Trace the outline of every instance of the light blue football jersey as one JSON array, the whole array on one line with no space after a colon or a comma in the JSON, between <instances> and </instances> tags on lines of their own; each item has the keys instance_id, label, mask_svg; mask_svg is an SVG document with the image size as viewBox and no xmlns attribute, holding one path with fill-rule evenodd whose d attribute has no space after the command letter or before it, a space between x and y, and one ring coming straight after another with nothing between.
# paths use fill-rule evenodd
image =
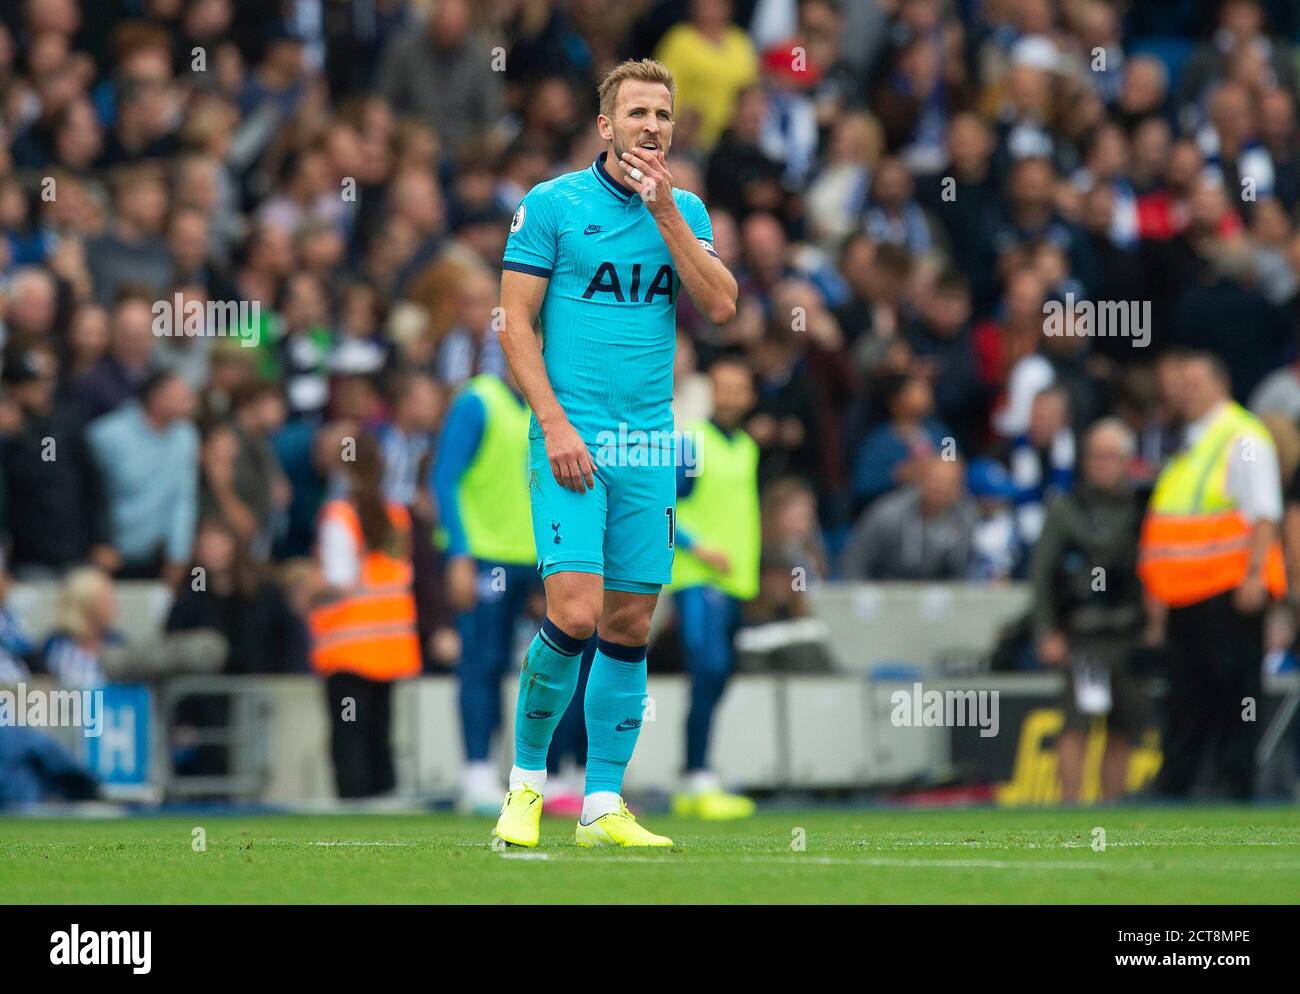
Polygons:
<instances>
[{"instance_id":1,"label":"light blue football jersey","mask_svg":"<svg viewBox=\"0 0 1300 994\"><path fill-rule=\"evenodd\" d=\"M512 219L502 267L550 279L540 313L545 368L558 400L576 431L588 444L599 442L604 431L671 431L676 300L681 286L668 249L654 219L639 195L618 185L606 170L603 151L590 168L566 174L538 185L527 194ZM677 188L672 192L681 212L696 237L713 253L711 221L700 198ZM530 434L541 436L534 417Z\"/></svg>"}]
</instances>

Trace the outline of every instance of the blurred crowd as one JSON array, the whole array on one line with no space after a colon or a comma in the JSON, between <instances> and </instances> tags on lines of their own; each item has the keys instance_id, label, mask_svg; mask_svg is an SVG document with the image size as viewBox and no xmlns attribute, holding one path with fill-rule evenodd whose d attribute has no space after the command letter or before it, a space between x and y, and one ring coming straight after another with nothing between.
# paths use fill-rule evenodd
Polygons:
<instances>
[{"instance_id":1,"label":"blurred crowd","mask_svg":"<svg viewBox=\"0 0 1300 994\"><path fill-rule=\"evenodd\" d=\"M0 510L8 573L19 579L62 579L76 618L58 667L92 667L112 627L112 590L94 577L162 578L179 590L167 627L236 631L243 672L306 669L305 609L318 511L339 485L329 465L341 440L365 432L381 443L385 497L411 509L420 536L434 535L439 514L430 476L448 400L473 375L505 371L494 322L502 253L512 213L531 186L596 158L595 81L622 58L654 55L677 76L673 180L709 206L717 251L741 283L737 317L719 328L679 298L676 407L681 422L709 415L706 371L719 356L739 357L752 372L757 400L744 425L760 448L765 576L861 579L1022 579L1050 498L1072 487L1082 432L1101 417L1119 418L1135 436L1131 474L1149 482L1179 442L1172 386L1179 349L1209 349L1225 361L1234 396L1266 420L1288 479L1300 457L1298 52L1300 11L1282 0L623 0L14 0L0 5L0 270L3 274L3 368L0 374ZM430 540L415 549L421 639L431 663L454 663L457 648L438 550ZM1126 313L1125 334L1044 334L1046 307L1072 314L1109 301ZM0 615L8 666L31 653L15 619ZM755 611L791 612L780 582L766 585Z\"/></svg>"}]
</instances>

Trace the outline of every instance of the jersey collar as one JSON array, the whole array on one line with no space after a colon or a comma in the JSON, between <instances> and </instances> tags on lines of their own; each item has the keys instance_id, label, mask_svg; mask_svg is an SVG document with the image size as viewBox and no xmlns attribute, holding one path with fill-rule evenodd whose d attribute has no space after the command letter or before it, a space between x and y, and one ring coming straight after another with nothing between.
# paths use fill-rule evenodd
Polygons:
<instances>
[{"instance_id":1,"label":"jersey collar","mask_svg":"<svg viewBox=\"0 0 1300 994\"><path fill-rule=\"evenodd\" d=\"M601 185L612 194L625 202L636 196L635 191L628 191L612 178L605 165L607 159L608 151L602 151L593 163L591 168Z\"/></svg>"}]
</instances>

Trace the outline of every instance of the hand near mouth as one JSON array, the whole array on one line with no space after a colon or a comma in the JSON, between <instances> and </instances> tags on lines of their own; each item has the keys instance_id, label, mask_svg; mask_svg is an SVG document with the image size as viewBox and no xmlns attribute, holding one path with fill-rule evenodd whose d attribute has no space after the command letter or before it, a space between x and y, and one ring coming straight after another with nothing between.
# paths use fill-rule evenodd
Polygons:
<instances>
[{"instance_id":1,"label":"hand near mouth","mask_svg":"<svg viewBox=\"0 0 1300 994\"><path fill-rule=\"evenodd\" d=\"M622 153L619 163L632 183L637 187L645 204L652 214L658 215L666 210L670 210L675 205L672 195L672 177L668 170L663 152L659 149L653 152L637 146Z\"/></svg>"}]
</instances>

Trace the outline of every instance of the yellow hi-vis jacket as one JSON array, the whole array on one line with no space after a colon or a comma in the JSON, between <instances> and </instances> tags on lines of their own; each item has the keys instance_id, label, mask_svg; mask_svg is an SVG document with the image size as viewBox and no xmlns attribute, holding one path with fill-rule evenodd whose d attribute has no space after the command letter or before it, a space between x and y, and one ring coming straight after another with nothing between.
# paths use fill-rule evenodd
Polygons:
<instances>
[{"instance_id":1,"label":"yellow hi-vis jacket","mask_svg":"<svg viewBox=\"0 0 1300 994\"><path fill-rule=\"evenodd\" d=\"M1245 580L1249 567L1251 526L1227 490L1228 469L1234 444L1244 437L1261 447L1273 447L1272 439L1261 422L1238 404L1229 402L1193 445L1174 456L1161 473L1149 503L1140 538L1138 573L1148 593L1158 601L1175 608L1197 603L1236 588ZM1267 553L1262 576L1270 593L1277 598L1286 592L1286 575L1280 544L1275 540Z\"/></svg>"}]
</instances>

